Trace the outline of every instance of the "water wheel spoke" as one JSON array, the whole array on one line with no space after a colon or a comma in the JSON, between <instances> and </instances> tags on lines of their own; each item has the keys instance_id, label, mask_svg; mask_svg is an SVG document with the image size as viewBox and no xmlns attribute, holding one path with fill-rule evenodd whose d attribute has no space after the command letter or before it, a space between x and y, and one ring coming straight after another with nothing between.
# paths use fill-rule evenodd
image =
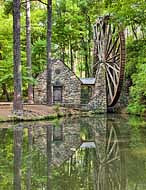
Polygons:
<instances>
[{"instance_id":1,"label":"water wheel spoke","mask_svg":"<svg viewBox=\"0 0 146 190\"><path fill-rule=\"evenodd\" d=\"M115 156L118 157L119 150L119 146L117 146L117 150Z\"/></svg>"},{"instance_id":2,"label":"water wheel spoke","mask_svg":"<svg viewBox=\"0 0 146 190\"><path fill-rule=\"evenodd\" d=\"M115 53L117 54L119 52L120 48L120 44L119 42L117 49Z\"/></svg>"},{"instance_id":3,"label":"water wheel spoke","mask_svg":"<svg viewBox=\"0 0 146 190\"><path fill-rule=\"evenodd\" d=\"M113 98L113 96L110 82L108 75L106 75L107 80L108 84L108 88L111 101Z\"/></svg>"},{"instance_id":4,"label":"water wheel spoke","mask_svg":"<svg viewBox=\"0 0 146 190\"><path fill-rule=\"evenodd\" d=\"M119 74L116 72L114 72L114 75L117 85L119 81Z\"/></svg>"},{"instance_id":5,"label":"water wheel spoke","mask_svg":"<svg viewBox=\"0 0 146 190\"><path fill-rule=\"evenodd\" d=\"M115 66L116 66L119 73L120 69L119 62L114 60L115 61L106 61L106 64L114 70L114 67L116 70Z\"/></svg>"},{"instance_id":6,"label":"water wheel spoke","mask_svg":"<svg viewBox=\"0 0 146 190\"><path fill-rule=\"evenodd\" d=\"M113 65L114 67L115 63L118 67L118 70L120 70L120 55L115 55L106 60L106 63L108 63L112 66Z\"/></svg>"},{"instance_id":7,"label":"water wheel spoke","mask_svg":"<svg viewBox=\"0 0 146 190\"><path fill-rule=\"evenodd\" d=\"M107 155L108 156L106 156L108 160L112 152L115 154L113 155L117 157L118 153L117 152L119 151L118 146L117 135L115 130L114 127L111 127L109 137L108 139L106 151ZM115 153L114 151L115 149Z\"/></svg>"},{"instance_id":8,"label":"water wheel spoke","mask_svg":"<svg viewBox=\"0 0 146 190\"><path fill-rule=\"evenodd\" d=\"M97 30L97 26L95 29L95 35L96 39L97 39L99 35L99 31Z\"/></svg>"},{"instance_id":9,"label":"water wheel spoke","mask_svg":"<svg viewBox=\"0 0 146 190\"><path fill-rule=\"evenodd\" d=\"M109 153L107 155L107 159L109 159L115 148L117 144L117 142L115 140L111 148L110 149Z\"/></svg>"},{"instance_id":10,"label":"water wheel spoke","mask_svg":"<svg viewBox=\"0 0 146 190\"><path fill-rule=\"evenodd\" d=\"M117 43L119 39L119 36L118 36L110 49L107 53L106 58L107 59L112 52L112 51L116 46Z\"/></svg>"},{"instance_id":11,"label":"water wheel spoke","mask_svg":"<svg viewBox=\"0 0 146 190\"><path fill-rule=\"evenodd\" d=\"M112 32L112 25L109 25L108 36L107 41L108 41L106 45L107 46L106 51L106 55L108 53L112 44L112 39L113 41L112 37L112 33L116 32L115 31L115 27L114 27Z\"/></svg>"},{"instance_id":12,"label":"water wheel spoke","mask_svg":"<svg viewBox=\"0 0 146 190\"><path fill-rule=\"evenodd\" d=\"M109 164L115 161L115 160L119 160L120 157L119 156L115 156L115 157L107 161L106 164Z\"/></svg>"},{"instance_id":13,"label":"water wheel spoke","mask_svg":"<svg viewBox=\"0 0 146 190\"><path fill-rule=\"evenodd\" d=\"M118 53L114 55L108 59L107 58L107 62L113 60L118 59L116 58L120 58L120 53Z\"/></svg>"},{"instance_id":14,"label":"water wheel spoke","mask_svg":"<svg viewBox=\"0 0 146 190\"><path fill-rule=\"evenodd\" d=\"M114 66L119 70L120 70L120 67L117 62L114 62Z\"/></svg>"},{"instance_id":15,"label":"water wheel spoke","mask_svg":"<svg viewBox=\"0 0 146 190\"><path fill-rule=\"evenodd\" d=\"M114 34L116 30L116 27L112 25L113 27L112 35L113 34Z\"/></svg>"},{"instance_id":16,"label":"water wheel spoke","mask_svg":"<svg viewBox=\"0 0 146 190\"><path fill-rule=\"evenodd\" d=\"M107 48L108 46L106 53L107 51L108 53L111 46L112 42L113 38L112 40L112 34L116 33L115 32L115 30L116 28L109 24L109 28L110 30L108 32L108 40L109 38L108 42L110 42L106 45L108 45ZM113 31L112 29L113 27Z\"/></svg>"},{"instance_id":17,"label":"water wheel spoke","mask_svg":"<svg viewBox=\"0 0 146 190\"><path fill-rule=\"evenodd\" d=\"M94 30L93 35L95 41L97 38L97 29L96 25L93 25L93 32Z\"/></svg>"},{"instance_id":18,"label":"water wheel spoke","mask_svg":"<svg viewBox=\"0 0 146 190\"><path fill-rule=\"evenodd\" d=\"M111 30L111 25L108 25L108 30L107 39L106 48L106 52L108 52L110 47L111 41L112 43Z\"/></svg>"},{"instance_id":19,"label":"water wheel spoke","mask_svg":"<svg viewBox=\"0 0 146 190\"><path fill-rule=\"evenodd\" d=\"M98 38L99 42L101 39L101 30L99 33L99 40Z\"/></svg>"},{"instance_id":20,"label":"water wheel spoke","mask_svg":"<svg viewBox=\"0 0 146 190\"><path fill-rule=\"evenodd\" d=\"M113 131L113 126L110 131L109 138L108 139L106 152L108 153L109 151L109 149L112 137Z\"/></svg>"},{"instance_id":21,"label":"water wheel spoke","mask_svg":"<svg viewBox=\"0 0 146 190\"><path fill-rule=\"evenodd\" d=\"M110 63L112 62L107 63L109 62L107 62L105 63L107 67L109 67L116 72L119 73L119 70L117 69L113 66L108 63Z\"/></svg>"},{"instance_id":22,"label":"water wheel spoke","mask_svg":"<svg viewBox=\"0 0 146 190\"><path fill-rule=\"evenodd\" d=\"M120 57L118 57L113 61L119 64L118 65L120 64Z\"/></svg>"},{"instance_id":23,"label":"water wheel spoke","mask_svg":"<svg viewBox=\"0 0 146 190\"><path fill-rule=\"evenodd\" d=\"M109 44L107 44L106 57L109 57L107 55L109 51L112 44L112 36L109 41Z\"/></svg>"},{"instance_id":24,"label":"water wheel spoke","mask_svg":"<svg viewBox=\"0 0 146 190\"><path fill-rule=\"evenodd\" d=\"M106 67L106 69L109 75L111 80L114 85L115 89L117 86L116 82L111 73L108 67Z\"/></svg>"}]
</instances>

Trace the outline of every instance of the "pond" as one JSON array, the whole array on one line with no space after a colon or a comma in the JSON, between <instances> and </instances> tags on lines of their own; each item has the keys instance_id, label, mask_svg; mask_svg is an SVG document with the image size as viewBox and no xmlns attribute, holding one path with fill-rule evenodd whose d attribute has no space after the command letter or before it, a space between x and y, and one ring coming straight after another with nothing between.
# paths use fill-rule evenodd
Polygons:
<instances>
[{"instance_id":1,"label":"pond","mask_svg":"<svg viewBox=\"0 0 146 190\"><path fill-rule=\"evenodd\" d=\"M146 190L146 128L144 119L128 116L123 117L119 115L99 115L95 117L76 117L62 118L58 120L50 121L25 122L19 123L0 123L0 190L68 190Z\"/></svg>"}]
</instances>

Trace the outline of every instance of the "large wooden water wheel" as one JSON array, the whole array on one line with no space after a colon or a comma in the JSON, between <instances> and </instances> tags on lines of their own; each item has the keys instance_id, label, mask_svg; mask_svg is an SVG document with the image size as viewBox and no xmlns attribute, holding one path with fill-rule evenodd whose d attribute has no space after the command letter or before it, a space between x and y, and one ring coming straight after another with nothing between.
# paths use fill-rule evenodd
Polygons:
<instances>
[{"instance_id":1,"label":"large wooden water wheel","mask_svg":"<svg viewBox=\"0 0 146 190\"><path fill-rule=\"evenodd\" d=\"M109 16L105 16L99 18L94 26L94 66L93 68L94 74L98 74L97 69L98 71L99 67L104 66L105 68L106 73L107 91L107 103L108 107L110 107L114 106L117 102L120 95L121 90L124 76L125 58L125 41L124 32L122 31L120 26L115 26L115 25L111 23L110 18Z\"/></svg>"}]
</instances>

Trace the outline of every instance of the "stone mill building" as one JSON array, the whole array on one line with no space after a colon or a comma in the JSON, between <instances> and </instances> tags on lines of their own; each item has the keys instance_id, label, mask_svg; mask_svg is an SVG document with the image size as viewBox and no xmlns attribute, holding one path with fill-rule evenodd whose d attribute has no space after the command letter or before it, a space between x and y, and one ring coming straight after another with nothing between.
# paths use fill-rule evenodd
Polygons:
<instances>
[{"instance_id":1,"label":"stone mill building","mask_svg":"<svg viewBox=\"0 0 146 190\"><path fill-rule=\"evenodd\" d=\"M98 72L98 77L92 78L78 78L74 72L66 65L61 61L59 60L53 60L52 63L52 82L51 80L52 86L52 103L55 104L61 104L67 106L71 105L72 106L93 110L98 108L99 112L105 112L106 110L106 87L104 83L104 80L102 80L102 76L104 72ZM37 78L37 83L35 87L34 88L34 102L37 104L45 104L46 102L46 70L44 72L40 74Z\"/></svg>"},{"instance_id":2,"label":"stone mill building","mask_svg":"<svg viewBox=\"0 0 146 190\"><path fill-rule=\"evenodd\" d=\"M54 60L56 61L52 61L52 101L55 105L57 103L72 104L80 104L81 90L81 82L79 78L62 62L59 60ZM35 103L43 104L46 103L46 71L45 71L39 75L37 79L37 84L34 89L34 97Z\"/></svg>"}]
</instances>

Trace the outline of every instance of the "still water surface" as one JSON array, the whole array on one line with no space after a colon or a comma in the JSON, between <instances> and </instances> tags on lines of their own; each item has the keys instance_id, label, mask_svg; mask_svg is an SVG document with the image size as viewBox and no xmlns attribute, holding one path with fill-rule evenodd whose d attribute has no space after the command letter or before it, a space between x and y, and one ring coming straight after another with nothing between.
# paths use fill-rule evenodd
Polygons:
<instances>
[{"instance_id":1,"label":"still water surface","mask_svg":"<svg viewBox=\"0 0 146 190\"><path fill-rule=\"evenodd\" d=\"M60 120L50 121L42 121L22 123L0 123L0 190L73 190L146 190L146 128L144 119L132 117L124 118L118 115L114 115L106 116L100 115L96 117L68 118L61 118Z\"/></svg>"}]
</instances>

